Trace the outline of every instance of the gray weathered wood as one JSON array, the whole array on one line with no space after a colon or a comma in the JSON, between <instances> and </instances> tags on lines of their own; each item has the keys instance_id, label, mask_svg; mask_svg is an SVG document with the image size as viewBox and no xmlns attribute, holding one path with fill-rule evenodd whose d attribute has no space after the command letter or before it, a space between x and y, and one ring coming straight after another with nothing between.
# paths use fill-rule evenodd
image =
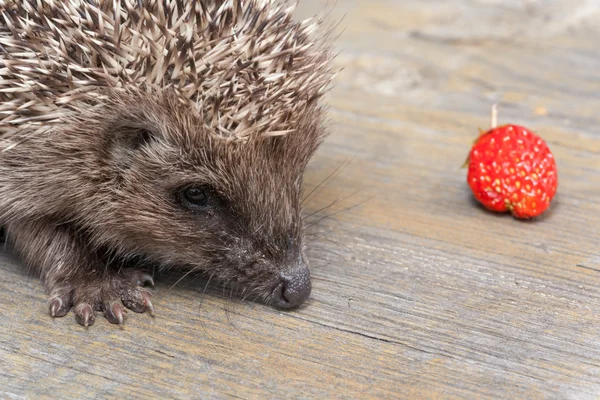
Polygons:
<instances>
[{"instance_id":1,"label":"gray weathered wood","mask_svg":"<svg viewBox=\"0 0 600 400\"><path fill-rule=\"evenodd\" d=\"M88 331L75 324L72 315L54 321L47 316L45 295L39 283L8 255L0 255L0 398L264 398L597 398L600 394L600 142L600 33L597 1L397 1L339 1L329 4L335 18L345 14L337 64L345 66L330 97L333 135L311 163L305 180L309 191L346 160L350 160L307 205L307 215L334 201L327 213L345 210L311 228L311 255L314 280L312 297L302 309L284 313L258 304L229 299L219 286L211 285L204 295L205 280L189 277L171 288L180 275L167 276L153 293L157 317L134 314L121 330L101 319ZM498 101L501 121L527 125L547 139L559 165L559 193L551 210L536 222L523 222L486 212L472 201L461 166L478 127L487 128L491 103ZM322 8L325 2L303 0L297 14L306 15Z\"/></svg>"}]
</instances>

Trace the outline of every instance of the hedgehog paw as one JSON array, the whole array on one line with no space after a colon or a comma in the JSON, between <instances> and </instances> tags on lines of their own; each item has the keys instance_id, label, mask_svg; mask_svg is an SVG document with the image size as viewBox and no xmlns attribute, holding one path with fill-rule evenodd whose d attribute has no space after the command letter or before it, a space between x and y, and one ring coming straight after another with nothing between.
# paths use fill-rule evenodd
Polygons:
<instances>
[{"instance_id":1,"label":"hedgehog paw","mask_svg":"<svg viewBox=\"0 0 600 400\"><path fill-rule=\"evenodd\" d=\"M52 317L61 317L67 314L70 308L73 307L76 321L84 327L92 326L95 321L97 311L103 312L104 316L110 323L122 325L126 319L127 309L139 313L149 312L149 314L154 315L154 308L150 298L150 294L143 286L147 284L154 284L152 276L135 270L123 270L125 271L104 273L100 276L94 276L94 280L87 276L82 280L73 279L71 284L64 284L52 291L49 302L49 310Z\"/></svg>"}]
</instances>

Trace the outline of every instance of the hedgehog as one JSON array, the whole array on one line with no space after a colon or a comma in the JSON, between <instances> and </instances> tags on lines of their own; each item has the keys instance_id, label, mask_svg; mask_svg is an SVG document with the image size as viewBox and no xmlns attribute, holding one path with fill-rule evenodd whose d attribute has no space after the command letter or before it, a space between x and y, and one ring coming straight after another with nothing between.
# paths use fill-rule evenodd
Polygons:
<instances>
[{"instance_id":1,"label":"hedgehog","mask_svg":"<svg viewBox=\"0 0 600 400\"><path fill-rule=\"evenodd\" d=\"M265 0L13 0L0 2L0 222L8 249L18 257L22 264L39 275L48 294L48 309L51 317L63 317L71 311L80 325L91 326L100 312L112 324L122 324L130 311L155 315L149 288L155 284L148 265L205 274L240 293L281 309L293 309L304 303L312 291L302 218L303 177L307 164L328 135L325 98L334 78L331 27L320 14L298 21L293 18L295 4Z\"/></svg>"}]
</instances>

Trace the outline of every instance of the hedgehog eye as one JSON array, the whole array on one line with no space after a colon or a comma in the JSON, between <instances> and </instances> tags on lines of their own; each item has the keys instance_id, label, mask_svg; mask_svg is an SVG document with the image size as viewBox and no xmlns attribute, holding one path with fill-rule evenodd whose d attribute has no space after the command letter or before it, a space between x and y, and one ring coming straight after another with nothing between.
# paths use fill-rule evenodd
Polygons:
<instances>
[{"instance_id":1,"label":"hedgehog eye","mask_svg":"<svg viewBox=\"0 0 600 400\"><path fill-rule=\"evenodd\" d=\"M192 205L196 206L200 206L202 207L207 205L208 201L208 197L205 190L200 187L189 187L184 190L183 195L185 201Z\"/></svg>"}]
</instances>

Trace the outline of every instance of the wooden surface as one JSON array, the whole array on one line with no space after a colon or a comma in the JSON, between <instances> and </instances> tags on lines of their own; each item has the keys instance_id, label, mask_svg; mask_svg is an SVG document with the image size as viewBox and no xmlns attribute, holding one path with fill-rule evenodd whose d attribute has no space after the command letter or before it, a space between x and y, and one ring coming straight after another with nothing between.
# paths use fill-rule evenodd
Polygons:
<instances>
[{"instance_id":1,"label":"wooden surface","mask_svg":"<svg viewBox=\"0 0 600 400\"><path fill-rule=\"evenodd\" d=\"M314 279L312 296L305 307L293 312L281 312L258 304L233 300L212 284L204 294L204 281L186 278L172 288L179 276L165 276L153 295L157 316L133 315L121 330L101 319L87 332L70 316L52 321L46 314L46 299L40 284L7 255L0 255L0 398L369 398L547 398L590 399L600 397L600 41L598 1L516 1L349 1L328 2L335 19L345 14L337 64L345 66L331 95L332 136L312 162L306 176L308 191L349 160L306 207L309 214L338 199L328 213L344 210L311 228L310 251ZM461 166L478 127L487 128L490 105L499 101L500 121L525 124L546 138L559 164L559 193L550 212L533 223L487 213L472 201ZM307 15L323 8L325 2L303 0L297 15Z\"/></svg>"}]
</instances>

